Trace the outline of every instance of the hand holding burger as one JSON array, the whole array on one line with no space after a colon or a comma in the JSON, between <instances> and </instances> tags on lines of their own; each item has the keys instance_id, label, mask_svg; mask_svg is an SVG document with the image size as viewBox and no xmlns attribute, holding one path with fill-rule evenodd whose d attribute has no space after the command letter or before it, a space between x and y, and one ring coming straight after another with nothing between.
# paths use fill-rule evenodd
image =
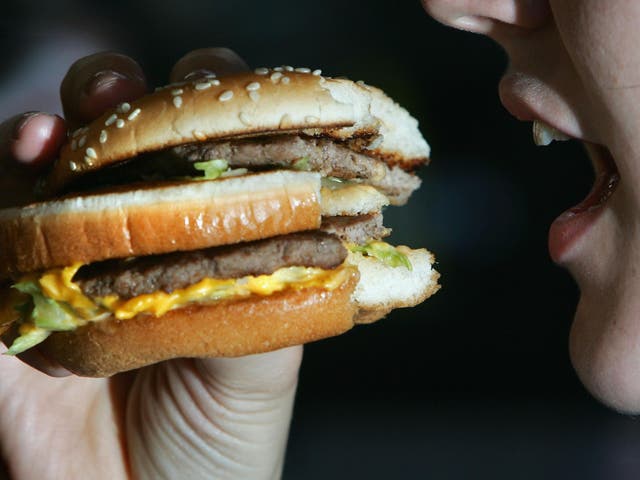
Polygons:
<instances>
[{"instance_id":1,"label":"hand holding burger","mask_svg":"<svg viewBox=\"0 0 640 480\"><path fill-rule=\"evenodd\" d=\"M125 478L132 474L139 478L272 478L281 470L302 348L294 347L265 354L233 359L174 360L109 378L89 379L74 376L43 354L37 346L17 356L35 368L61 378L51 379L12 356L0 357L0 442L11 478ZM113 54L97 54L80 60L73 65L63 82L61 92L66 119L41 113L16 116L0 125L0 187L3 205L29 202L35 175L58 155L58 149L65 140L67 127L73 130L99 116L103 110L144 95L147 88L141 68L129 57ZM192 52L179 61L174 68L171 81L179 81L193 71L206 70L222 75L245 69L245 64L232 52L222 49L209 49Z\"/></svg>"}]
</instances>

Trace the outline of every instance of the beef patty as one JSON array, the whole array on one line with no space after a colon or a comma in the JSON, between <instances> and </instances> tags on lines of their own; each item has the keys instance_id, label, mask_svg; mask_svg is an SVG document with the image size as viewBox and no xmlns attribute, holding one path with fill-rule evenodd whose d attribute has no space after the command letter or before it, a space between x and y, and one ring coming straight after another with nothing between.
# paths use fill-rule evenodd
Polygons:
<instances>
[{"instance_id":1,"label":"beef patty","mask_svg":"<svg viewBox=\"0 0 640 480\"><path fill-rule=\"evenodd\" d=\"M203 142L184 145L139 155L133 159L86 174L68 187L67 192L92 190L101 187L119 185L128 185L135 182L182 178L202 175L192 167L195 162L224 158L232 168L247 168L252 171L276 168L298 168L300 159L305 159L305 169L319 172L324 176L358 180L376 188L388 197L392 205L402 205L421 184L419 177L396 166L391 167L382 161L351 149L347 146L330 139L291 135L275 135L229 141Z\"/></svg>"},{"instance_id":2,"label":"beef patty","mask_svg":"<svg viewBox=\"0 0 640 480\"><path fill-rule=\"evenodd\" d=\"M317 267L329 270L340 265L346 258L347 252L341 241L335 236L317 231L290 234L257 241L193 251L98 262L82 267L73 278L86 295L97 297L115 295L125 299L158 291L170 292L193 285L205 278L239 278L249 275L270 274L280 268L291 266Z\"/></svg>"},{"instance_id":3,"label":"beef patty","mask_svg":"<svg viewBox=\"0 0 640 480\"><path fill-rule=\"evenodd\" d=\"M251 169L277 166L291 169L299 159L305 158L309 170L319 172L324 176L333 176L345 179L363 179L364 183L372 185L387 195L393 205L402 205L407 201L412 192L419 188L421 181L417 176L407 172L397 166L390 167L382 161L351 149L344 145L327 138L306 137L295 135L275 135L268 137L260 137L229 141L203 142L182 145L171 149L172 154L192 162L214 159L225 159L233 168L244 167Z\"/></svg>"}]
</instances>

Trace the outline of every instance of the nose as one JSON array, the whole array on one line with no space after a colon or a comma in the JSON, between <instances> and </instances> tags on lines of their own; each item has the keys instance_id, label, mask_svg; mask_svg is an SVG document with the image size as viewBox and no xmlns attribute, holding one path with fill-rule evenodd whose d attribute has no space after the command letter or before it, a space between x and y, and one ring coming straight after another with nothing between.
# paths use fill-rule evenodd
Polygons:
<instances>
[{"instance_id":1,"label":"nose","mask_svg":"<svg viewBox=\"0 0 640 480\"><path fill-rule=\"evenodd\" d=\"M423 6L429 14L442 23L458 29L488 35L499 25L507 25L527 29L536 29L545 23L550 14L549 0L422 0Z\"/></svg>"}]
</instances>

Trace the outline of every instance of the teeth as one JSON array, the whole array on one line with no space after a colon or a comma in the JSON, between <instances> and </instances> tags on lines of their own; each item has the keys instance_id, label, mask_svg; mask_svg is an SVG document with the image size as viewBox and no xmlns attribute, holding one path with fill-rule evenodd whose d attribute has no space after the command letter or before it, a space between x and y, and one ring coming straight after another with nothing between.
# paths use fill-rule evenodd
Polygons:
<instances>
[{"instance_id":1,"label":"teeth","mask_svg":"<svg viewBox=\"0 0 640 480\"><path fill-rule=\"evenodd\" d=\"M546 146L550 144L553 140L560 141L565 141L571 138L547 124L543 122L537 120L533 122L533 139L534 143L538 146Z\"/></svg>"}]
</instances>

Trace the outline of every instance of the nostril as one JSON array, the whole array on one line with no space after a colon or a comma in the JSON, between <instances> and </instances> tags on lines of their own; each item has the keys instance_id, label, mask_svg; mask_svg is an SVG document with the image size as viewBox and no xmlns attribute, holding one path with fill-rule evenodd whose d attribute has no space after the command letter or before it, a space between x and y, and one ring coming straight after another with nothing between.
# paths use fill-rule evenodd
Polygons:
<instances>
[{"instance_id":1,"label":"nostril","mask_svg":"<svg viewBox=\"0 0 640 480\"><path fill-rule=\"evenodd\" d=\"M551 11L548 0L522 0L517 2L512 23L518 26L526 28L537 28L545 24L550 17Z\"/></svg>"},{"instance_id":2,"label":"nostril","mask_svg":"<svg viewBox=\"0 0 640 480\"><path fill-rule=\"evenodd\" d=\"M483 17L464 15L451 20L450 24L451 26L460 30L476 33L485 34L491 30L492 22L490 19Z\"/></svg>"},{"instance_id":3,"label":"nostril","mask_svg":"<svg viewBox=\"0 0 640 480\"><path fill-rule=\"evenodd\" d=\"M476 33L490 34L496 25L505 25L528 29L534 29L543 26L550 17L551 12L548 0L425 0L421 0L426 11L437 20L452 27Z\"/></svg>"}]
</instances>

